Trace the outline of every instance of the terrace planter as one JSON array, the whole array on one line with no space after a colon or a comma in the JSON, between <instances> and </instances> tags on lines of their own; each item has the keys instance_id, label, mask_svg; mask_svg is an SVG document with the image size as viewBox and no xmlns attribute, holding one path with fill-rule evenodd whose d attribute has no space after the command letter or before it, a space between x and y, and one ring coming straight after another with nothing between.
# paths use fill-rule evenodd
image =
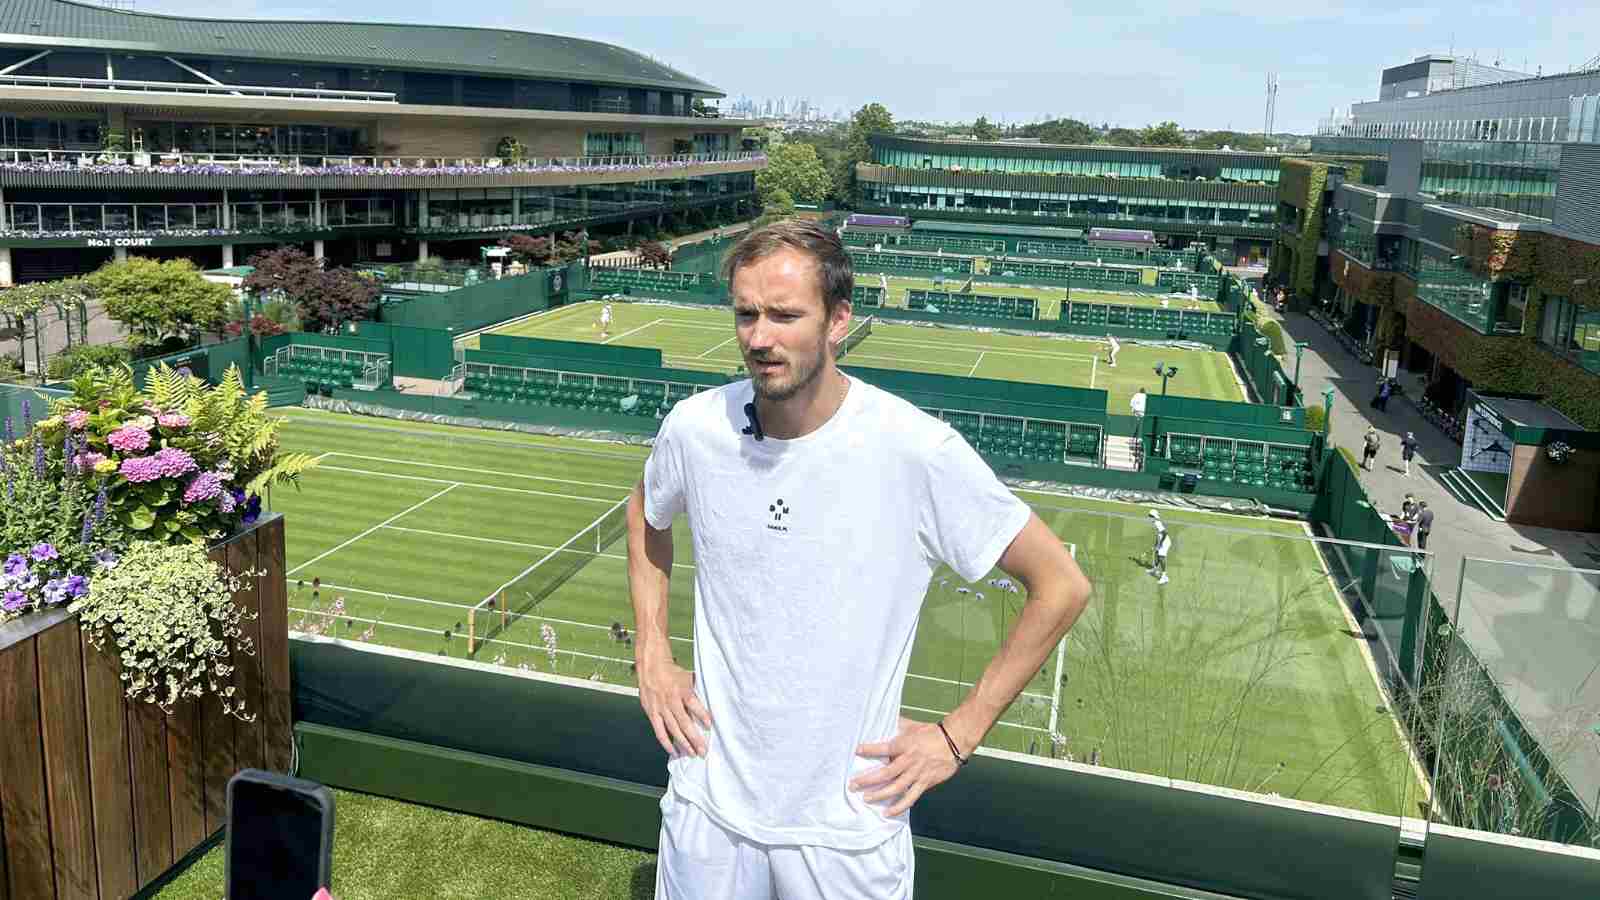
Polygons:
<instances>
[{"instance_id":1,"label":"terrace planter","mask_svg":"<svg viewBox=\"0 0 1600 900\"><path fill-rule=\"evenodd\" d=\"M146 886L223 828L226 818L226 784L237 770L251 766L286 773L290 765L291 737L284 519L272 516L209 549L209 556L235 572L250 568L267 572L235 593L235 603L260 615L242 625L255 644L255 655L235 654L236 682L255 721L247 723L223 715L217 700L189 701L165 715L154 705L128 702L124 694L118 656L88 646L75 615L62 610L39 612L0 627L0 801L0 900L124 899Z\"/></svg>"}]
</instances>

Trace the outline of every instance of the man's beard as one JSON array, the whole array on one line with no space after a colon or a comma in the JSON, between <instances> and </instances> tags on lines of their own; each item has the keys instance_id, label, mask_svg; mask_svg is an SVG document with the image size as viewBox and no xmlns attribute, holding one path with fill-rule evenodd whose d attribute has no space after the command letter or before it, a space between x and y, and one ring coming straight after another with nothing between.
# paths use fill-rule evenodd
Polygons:
<instances>
[{"instance_id":1,"label":"man's beard","mask_svg":"<svg viewBox=\"0 0 1600 900\"><path fill-rule=\"evenodd\" d=\"M747 366L751 372L754 391L758 398L770 402L783 402L793 397L816 381L822 373L828 350L825 341L815 353L804 359L791 356L781 360L768 360L782 362L787 367L784 375L777 378L760 374L754 364L756 359L747 355Z\"/></svg>"}]
</instances>

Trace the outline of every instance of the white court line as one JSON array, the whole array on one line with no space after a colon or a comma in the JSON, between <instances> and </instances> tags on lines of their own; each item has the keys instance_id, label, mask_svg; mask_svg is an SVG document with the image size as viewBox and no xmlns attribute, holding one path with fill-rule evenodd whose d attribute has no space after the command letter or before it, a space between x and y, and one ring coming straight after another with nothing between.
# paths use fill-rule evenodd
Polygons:
<instances>
[{"instance_id":1,"label":"white court line","mask_svg":"<svg viewBox=\"0 0 1600 900\"><path fill-rule=\"evenodd\" d=\"M949 368L959 371L966 364L946 362L934 359L897 357L862 353L853 350L846 358L846 364L851 360L874 360L913 364L923 366Z\"/></svg>"},{"instance_id":2,"label":"white court line","mask_svg":"<svg viewBox=\"0 0 1600 900\"><path fill-rule=\"evenodd\" d=\"M453 487L465 487L571 500L583 502L614 504L615 500L607 498L597 498L540 491L522 488L516 488L462 481L380 472L362 469L323 465L316 468L321 471L333 471L372 476L449 485Z\"/></svg>"},{"instance_id":3,"label":"white court line","mask_svg":"<svg viewBox=\"0 0 1600 900\"><path fill-rule=\"evenodd\" d=\"M557 554L561 549L551 551L530 565L517 575L490 593L481 601L480 605L496 596ZM625 502L628 498L624 498L615 503L592 522L575 534L564 544L563 548L596 526Z\"/></svg>"},{"instance_id":4,"label":"white court line","mask_svg":"<svg viewBox=\"0 0 1600 900\"><path fill-rule=\"evenodd\" d=\"M490 332L496 332L502 329L511 328L533 319L541 319L533 327L540 327L548 321L558 321L562 314L578 309L595 301L584 301L579 303L538 311L470 331L454 337L453 344L461 344L471 338Z\"/></svg>"},{"instance_id":5,"label":"white court line","mask_svg":"<svg viewBox=\"0 0 1600 900\"><path fill-rule=\"evenodd\" d=\"M339 417L348 418L348 414L327 412L309 408L283 407L270 413L287 422L294 423L306 428L325 428L334 429L344 434L370 432L398 435L414 438L499 448L507 448L630 461L642 461L644 457L626 454L528 441L510 440L404 427L395 427L372 424L350 424ZM585 438L561 438L563 440L596 442Z\"/></svg>"},{"instance_id":6,"label":"white court line","mask_svg":"<svg viewBox=\"0 0 1600 900\"><path fill-rule=\"evenodd\" d=\"M417 533L446 538L478 542L499 544L539 550L564 550L563 547L548 545L434 531L395 525L387 525L385 530L392 530ZM588 551L574 550L568 550L564 552L582 553L586 555L626 562L627 555L608 553L596 554ZM674 562L672 568L694 570L695 565Z\"/></svg>"},{"instance_id":7,"label":"white court line","mask_svg":"<svg viewBox=\"0 0 1600 900\"><path fill-rule=\"evenodd\" d=\"M732 342L737 339L737 335L730 337L707 350L697 355L697 358L702 358L719 349L727 344Z\"/></svg>"},{"instance_id":8,"label":"white court line","mask_svg":"<svg viewBox=\"0 0 1600 900\"><path fill-rule=\"evenodd\" d=\"M1016 355L1034 357L1043 357L1086 361L1092 358L1076 354L1067 354L1038 350L1009 350L992 347L945 344L882 336L875 331L868 339L874 344L890 344L946 351L953 350L965 350L973 352L987 352L1005 355Z\"/></svg>"},{"instance_id":9,"label":"white court line","mask_svg":"<svg viewBox=\"0 0 1600 900\"><path fill-rule=\"evenodd\" d=\"M320 554L288 571L286 577L290 576L310 565L336 552L392 522L438 498L459 486L457 483L450 483L447 487L376 525L371 527L331 549Z\"/></svg>"},{"instance_id":10,"label":"white court line","mask_svg":"<svg viewBox=\"0 0 1600 900\"><path fill-rule=\"evenodd\" d=\"M1095 380L1097 372L1098 357L1097 355L1092 359L1091 376L1088 388L1093 389L1095 384Z\"/></svg>"},{"instance_id":11,"label":"white court line","mask_svg":"<svg viewBox=\"0 0 1600 900\"><path fill-rule=\"evenodd\" d=\"M333 590L363 594L410 602L441 606L462 610L473 610L481 607L438 601L385 592L374 591L330 584L325 582L324 587ZM601 630L609 630L609 626L563 619L529 613L517 614L519 618L530 618L574 627ZM669 636L672 641L692 644L692 638L675 636Z\"/></svg>"},{"instance_id":12,"label":"white court line","mask_svg":"<svg viewBox=\"0 0 1600 900\"><path fill-rule=\"evenodd\" d=\"M603 340L600 343L604 345L636 333L659 323L664 320L658 318L625 332Z\"/></svg>"},{"instance_id":13,"label":"white court line","mask_svg":"<svg viewBox=\"0 0 1600 900\"><path fill-rule=\"evenodd\" d=\"M444 469L505 477L545 481L584 486L629 491L633 489L633 485L619 485L578 481L569 479L507 472L502 471L444 464L420 462L408 460L335 451L329 451L318 457L319 460L327 456L334 456L420 467Z\"/></svg>"},{"instance_id":14,"label":"white court line","mask_svg":"<svg viewBox=\"0 0 1600 900\"><path fill-rule=\"evenodd\" d=\"M977 359L969 371L968 376L971 377L977 370L987 352L987 350L979 353L978 359Z\"/></svg>"}]
</instances>

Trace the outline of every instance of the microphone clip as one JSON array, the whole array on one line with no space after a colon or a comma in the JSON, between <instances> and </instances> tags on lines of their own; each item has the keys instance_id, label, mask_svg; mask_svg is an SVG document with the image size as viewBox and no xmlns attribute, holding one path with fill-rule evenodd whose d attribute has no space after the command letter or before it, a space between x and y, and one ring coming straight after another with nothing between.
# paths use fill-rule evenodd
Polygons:
<instances>
[{"instance_id":1,"label":"microphone clip","mask_svg":"<svg viewBox=\"0 0 1600 900\"><path fill-rule=\"evenodd\" d=\"M756 441L762 441L765 437L757 413L755 402L749 402L744 405L744 411L750 424L741 430L741 434L753 436Z\"/></svg>"}]
</instances>

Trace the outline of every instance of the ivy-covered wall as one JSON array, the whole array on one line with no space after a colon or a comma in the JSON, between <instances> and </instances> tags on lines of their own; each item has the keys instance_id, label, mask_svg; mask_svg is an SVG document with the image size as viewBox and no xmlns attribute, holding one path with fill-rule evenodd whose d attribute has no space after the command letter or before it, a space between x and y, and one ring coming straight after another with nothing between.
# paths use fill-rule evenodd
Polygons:
<instances>
[{"instance_id":1,"label":"ivy-covered wall","mask_svg":"<svg viewBox=\"0 0 1600 900\"><path fill-rule=\"evenodd\" d=\"M1304 159L1285 159L1280 164L1279 200L1298 209L1299 229L1292 237L1281 232L1278 240L1289 243L1293 252L1284 258L1293 269L1280 274L1297 298L1307 302L1316 295L1316 270L1318 258L1318 245L1322 236L1321 224L1324 191L1327 183L1328 165L1319 161Z\"/></svg>"},{"instance_id":2,"label":"ivy-covered wall","mask_svg":"<svg viewBox=\"0 0 1600 900\"><path fill-rule=\"evenodd\" d=\"M1346 296L1362 304L1377 307L1374 333L1377 348L1400 348L1405 334L1405 318L1396 296L1396 275L1392 272L1369 269L1358 261L1348 257L1341 251L1333 251L1330 264L1330 275L1334 283L1343 290Z\"/></svg>"}]
</instances>

